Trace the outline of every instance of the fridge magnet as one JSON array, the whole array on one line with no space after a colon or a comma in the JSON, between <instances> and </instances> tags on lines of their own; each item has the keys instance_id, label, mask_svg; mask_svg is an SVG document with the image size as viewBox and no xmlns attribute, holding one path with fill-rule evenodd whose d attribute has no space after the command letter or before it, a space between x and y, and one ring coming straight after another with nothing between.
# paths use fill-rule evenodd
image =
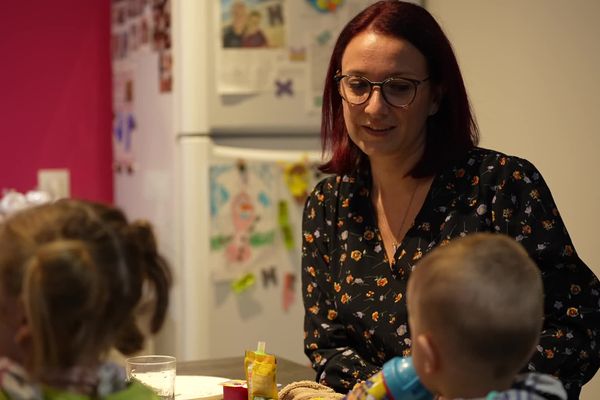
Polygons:
<instances>
[{"instance_id":1,"label":"fridge magnet","mask_svg":"<svg viewBox=\"0 0 600 400\"><path fill-rule=\"evenodd\" d=\"M327 30L325 30L315 37L316 41L319 45L325 45L329 42L332 37L331 31Z\"/></svg>"},{"instance_id":2,"label":"fridge magnet","mask_svg":"<svg viewBox=\"0 0 600 400\"><path fill-rule=\"evenodd\" d=\"M289 60L293 62L302 62L306 61L306 47L290 47L289 52Z\"/></svg>"},{"instance_id":3,"label":"fridge magnet","mask_svg":"<svg viewBox=\"0 0 600 400\"><path fill-rule=\"evenodd\" d=\"M276 270L274 266L269 266L269 267L262 270L263 286L265 288L267 288L271 283L273 286L277 286L277 279Z\"/></svg>"},{"instance_id":4,"label":"fridge magnet","mask_svg":"<svg viewBox=\"0 0 600 400\"><path fill-rule=\"evenodd\" d=\"M304 203L308 194L310 176L308 167L306 161L301 161L295 163L289 164L284 167L284 171L285 181L288 189L297 203L301 205Z\"/></svg>"},{"instance_id":5,"label":"fridge magnet","mask_svg":"<svg viewBox=\"0 0 600 400\"><path fill-rule=\"evenodd\" d=\"M322 107L323 101L322 95L316 94L313 97L313 109L319 109Z\"/></svg>"},{"instance_id":6,"label":"fridge magnet","mask_svg":"<svg viewBox=\"0 0 600 400\"><path fill-rule=\"evenodd\" d=\"M294 303L296 297L295 288L296 275L288 272L284 276L283 293L282 302L283 310L287 312L292 304Z\"/></svg>"},{"instance_id":7,"label":"fridge magnet","mask_svg":"<svg viewBox=\"0 0 600 400\"><path fill-rule=\"evenodd\" d=\"M307 0L316 10L327 13L328 12L332 12L336 11L337 8L343 4L344 0Z\"/></svg>"},{"instance_id":8,"label":"fridge magnet","mask_svg":"<svg viewBox=\"0 0 600 400\"><path fill-rule=\"evenodd\" d=\"M276 91L276 96L279 97L286 95L293 96L293 83L292 79L283 80L277 79L276 81L275 79Z\"/></svg>"},{"instance_id":9,"label":"fridge magnet","mask_svg":"<svg viewBox=\"0 0 600 400\"><path fill-rule=\"evenodd\" d=\"M307 69L308 77L306 96L307 111L314 113L320 113L322 104L323 83L326 79L326 67L329 62L329 58L333 49L333 32L329 29L317 31L309 38L308 57Z\"/></svg>"}]
</instances>

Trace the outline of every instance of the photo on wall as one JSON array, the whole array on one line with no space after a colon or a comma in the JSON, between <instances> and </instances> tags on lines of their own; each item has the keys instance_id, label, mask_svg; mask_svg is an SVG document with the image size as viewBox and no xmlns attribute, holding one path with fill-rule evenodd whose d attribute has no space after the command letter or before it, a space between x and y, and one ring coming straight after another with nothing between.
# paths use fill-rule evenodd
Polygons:
<instances>
[{"instance_id":1,"label":"photo on wall","mask_svg":"<svg viewBox=\"0 0 600 400\"><path fill-rule=\"evenodd\" d=\"M221 40L223 48L249 49L264 48L280 48L285 46L285 33L284 0L221 0Z\"/></svg>"}]
</instances>

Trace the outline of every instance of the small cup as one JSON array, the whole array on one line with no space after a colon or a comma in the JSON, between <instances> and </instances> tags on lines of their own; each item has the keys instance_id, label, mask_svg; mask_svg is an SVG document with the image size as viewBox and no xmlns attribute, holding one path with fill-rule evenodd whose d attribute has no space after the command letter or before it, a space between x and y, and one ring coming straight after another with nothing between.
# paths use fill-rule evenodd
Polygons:
<instances>
[{"instance_id":1,"label":"small cup","mask_svg":"<svg viewBox=\"0 0 600 400\"><path fill-rule=\"evenodd\" d=\"M173 400L175 391L176 361L176 357L161 355L147 355L128 358L126 361L127 380L136 380L149 387L159 396L161 400Z\"/></svg>"}]
</instances>

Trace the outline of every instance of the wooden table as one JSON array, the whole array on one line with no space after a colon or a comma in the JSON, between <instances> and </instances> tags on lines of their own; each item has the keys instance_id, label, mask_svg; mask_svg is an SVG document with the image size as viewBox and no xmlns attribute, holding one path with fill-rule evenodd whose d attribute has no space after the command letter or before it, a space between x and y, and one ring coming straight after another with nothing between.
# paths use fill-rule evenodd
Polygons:
<instances>
[{"instance_id":1,"label":"wooden table","mask_svg":"<svg viewBox=\"0 0 600 400\"><path fill-rule=\"evenodd\" d=\"M201 375L216 376L234 379L245 379L244 368L244 360L242 356L240 357L235 357L205 360L177 362L177 375ZM316 377L316 373L312 368L281 358L277 358L277 382L284 386L292 382L304 380L309 380L314 381Z\"/></svg>"}]
</instances>

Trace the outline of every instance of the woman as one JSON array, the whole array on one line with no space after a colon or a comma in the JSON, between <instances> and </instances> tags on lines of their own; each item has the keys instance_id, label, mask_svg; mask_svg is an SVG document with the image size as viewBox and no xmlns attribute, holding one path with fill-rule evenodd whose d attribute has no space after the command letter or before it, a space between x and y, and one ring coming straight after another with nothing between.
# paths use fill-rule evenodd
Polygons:
<instances>
[{"instance_id":1,"label":"woman","mask_svg":"<svg viewBox=\"0 0 600 400\"><path fill-rule=\"evenodd\" d=\"M526 160L477 147L478 134L456 58L443 31L430 14L419 6L399 1L381 1L364 10L346 25L338 38L331 57L324 93L322 136L324 149L333 156L321 169L334 175L318 183L305 205L303 229L303 280L305 311L305 351L313 363L318 380L342 392L379 370L383 363L393 356L411 353L404 294L409 273L424 254L456 237L483 230L509 235L521 243L536 262L543 275L545 291L545 321L540 344L528 368L560 376L571 398L577 398L581 386L595 374L600 358L595 340L599 333L599 281L577 255L550 192L538 170Z\"/></svg>"}]
</instances>

